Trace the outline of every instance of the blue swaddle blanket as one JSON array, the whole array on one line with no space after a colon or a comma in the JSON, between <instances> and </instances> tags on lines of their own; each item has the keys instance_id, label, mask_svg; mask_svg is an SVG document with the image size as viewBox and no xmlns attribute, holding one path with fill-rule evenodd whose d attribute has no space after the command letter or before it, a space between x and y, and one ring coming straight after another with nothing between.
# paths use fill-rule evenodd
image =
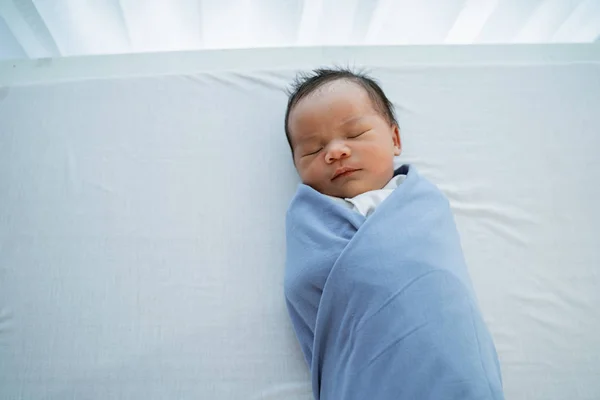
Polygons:
<instances>
[{"instance_id":1,"label":"blue swaddle blanket","mask_svg":"<svg viewBox=\"0 0 600 400\"><path fill-rule=\"evenodd\" d=\"M413 166L406 166L407 179L366 219L358 213L340 205L306 185L300 185L288 211L286 225L287 244L285 292L288 309L298 339L311 372L313 392L316 399L332 400L365 399L503 399L500 368L492 339L480 313L464 261L458 235L448 201L436 187L419 175Z\"/></svg>"}]
</instances>

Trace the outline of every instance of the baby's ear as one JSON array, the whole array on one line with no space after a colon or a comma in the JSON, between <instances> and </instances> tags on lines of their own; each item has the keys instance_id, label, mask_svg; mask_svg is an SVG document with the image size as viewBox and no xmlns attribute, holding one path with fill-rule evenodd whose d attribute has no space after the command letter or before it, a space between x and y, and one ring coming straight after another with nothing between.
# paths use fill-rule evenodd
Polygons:
<instances>
[{"instance_id":1,"label":"baby's ear","mask_svg":"<svg viewBox=\"0 0 600 400\"><path fill-rule=\"evenodd\" d=\"M400 130L398 126L399 125L393 124L392 127L393 131L392 132L392 136L394 148L394 154L395 156L399 156L401 154L402 150L402 145L400 135Z\"/></svg>"}]
</instances>

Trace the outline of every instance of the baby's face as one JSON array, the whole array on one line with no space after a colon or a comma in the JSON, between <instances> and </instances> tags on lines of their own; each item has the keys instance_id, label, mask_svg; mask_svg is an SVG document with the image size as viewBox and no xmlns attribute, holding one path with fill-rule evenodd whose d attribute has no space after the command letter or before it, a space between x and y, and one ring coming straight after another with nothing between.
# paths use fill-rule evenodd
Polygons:
<instances>
[{"instance_id":1,"label":"baby's face","mask_svg":"<svg viewBox=\"0 0 600 400\"><path fill-rule=\"evenodd\" d=\"M401 153L401 145L397 126L389 124L383 116L374 108L367 92L358 84L344 80L338 80L324 85L303 99L292 109L288 120L290 136L294 153L294 161L302 182L325 194L337 197L350 198L371 190L382 189L393 176L393 158Z\"/></svg>"}]
</instances>

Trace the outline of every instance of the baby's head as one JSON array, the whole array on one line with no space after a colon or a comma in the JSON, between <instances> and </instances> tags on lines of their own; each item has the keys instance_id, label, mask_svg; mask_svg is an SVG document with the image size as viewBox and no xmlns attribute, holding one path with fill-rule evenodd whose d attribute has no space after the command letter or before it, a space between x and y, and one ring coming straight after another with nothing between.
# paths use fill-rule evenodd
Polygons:
<instances>
[{"instance_id":1,"label":"baby's head","mask_svg":"<svg viewBox=\"0 0 600 400\"><path fill-rule=\"evenodd\" d=\"M285 121L286 135L292 151L294 163L303 183L324 194L345 198L353 197L368 191L383 188L393 176L394 168L393 160L401 151L401 143L393 106L377 83L366 75L343 69L319 69L308 75L300 75L294 84L289 97Z\"/></svg>"}]
</instances>

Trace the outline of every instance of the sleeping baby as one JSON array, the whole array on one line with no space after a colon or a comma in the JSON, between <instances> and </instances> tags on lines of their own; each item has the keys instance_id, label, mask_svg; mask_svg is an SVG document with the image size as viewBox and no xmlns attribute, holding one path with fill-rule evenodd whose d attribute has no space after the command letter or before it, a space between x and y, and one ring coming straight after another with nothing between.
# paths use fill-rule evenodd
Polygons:
<instances>
[{"instance_id":1,"label":"sleeping baby","mask_svg":"<svg viewBox=\"0 0 600 400\"><path fill-rule=\"evenodd\" d=\"M483 320L466 268L458 235L448 202L441 192L408 164L394 170L394 158L402 152L399 130L392 104L378 84L367 75L344 69L318 69L309 74L299 75L290 93L285 120L285 129L295 165L302 182L289 207L286 220L286 238L287 244L285 286L286 303L295 332L310 370L314 397L320 399L501 399L503 395L499 363L491 336Z\"/></svg>"},{"instance_id":2,"label":"sleeping baby","mask_svg":"<svg viewBox=\"0 0 600 400\"><path fill-rule=\"evenodd\" d=\"M297 88L290 98L286 118L286 132L296 168L303 182L334 200L345 199L339 204L346 204L365 215L372 213L374 209L401 181L400 176L394 179L393 159L401 153L401 144L398 125L395 118L392 105L378 85L371 79L365 76L355 75L348 71L317 70L314 76L298 83Z\"/></svg>"}]
</instances>

